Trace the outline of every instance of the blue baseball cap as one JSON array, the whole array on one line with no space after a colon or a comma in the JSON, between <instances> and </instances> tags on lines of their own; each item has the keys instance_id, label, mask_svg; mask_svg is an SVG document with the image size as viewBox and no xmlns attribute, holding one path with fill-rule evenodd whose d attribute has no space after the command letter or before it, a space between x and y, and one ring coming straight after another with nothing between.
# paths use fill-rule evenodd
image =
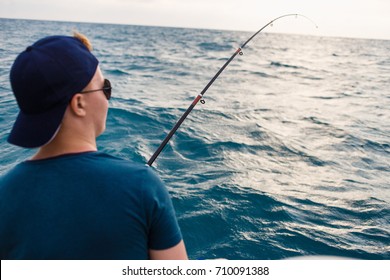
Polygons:
<instances>
[{"instance_id":1,"label":"blue baseball cap","mask_svg":"<svg viewBox=\"0 0 390 280\"><path fill-rule=\"evenodd\" d=\"M79 38L67 36L50 36L42 39L30 46L17 57L11 69L10 76L11 86L20 110L7 141L15 145L27 148L41 147L51 141L59 129L66 109L72 97L86 87L94 76L99 62Z\"/></svg>"}]
</instances>

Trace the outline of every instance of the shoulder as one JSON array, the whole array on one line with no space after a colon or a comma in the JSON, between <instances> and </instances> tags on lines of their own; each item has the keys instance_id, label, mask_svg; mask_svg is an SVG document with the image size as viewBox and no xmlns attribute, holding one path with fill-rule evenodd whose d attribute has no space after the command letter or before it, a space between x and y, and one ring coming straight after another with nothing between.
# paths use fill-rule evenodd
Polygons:
<instances>
[{"instance_id":1,"label":"shoulder","mask_svg":"<svg viewBox=\"0 0 390 280\"><path fill-rule=\"evenodd\" d=\"M16 180L20 180L22 176L26 169L24 164L22 163L18 163L18 164L3 173L0 177L0 188L1 190L3 186L11 184L12 186L12 182Z\"/></svg>"},{"instance_id":2,"label":"shoulder","mask_svg":"<svg viewBox=\"0 0 390 280\"><path fill-rule=\"evenodd\" d=\"M125 189L124 192L130 191L134 194L137 194L140 200L147 209L155 214L166 208L167 212L173 212L173 207L170 195L168 189L154 170L153 168L145 164L136 163L110 155L101 153L95 155L100 158L99 161L104 164L104 171L106 175L114 181L116 186L121 189L121 185Z\"/></svg>"},{"instance_id":3,"label":"shoulder","mask_svg":"<svg viewBox=\"0 0 390 280\"><path fill-rule=\"evenodd\" d=\"M104 153L98 152L90 155L94 158L95 163L98 165L104 166L106 172L110 172L114 174L121 173L125 175L134 177L139 177L143 182L148 183L160 183L161 181L157 175L151 167L145 164L138 163L134 162Z\"/></svg>"},{"instance_id":4,"label":"shoulder","mask_svg":"<svg viewBox=\"0 0 390 280\"><path fill-rule=\"evenodd\" d=\"M99 152L90 155L100 171L100 173L115 179L116 182L122 181L127 185L132 185L142 189L147 193L153 193L162 191L165 192L166 190L164 184L156 173L153 168L145 164L138 163L117 157L104 153Z\"/></svg>"}]
</instances>

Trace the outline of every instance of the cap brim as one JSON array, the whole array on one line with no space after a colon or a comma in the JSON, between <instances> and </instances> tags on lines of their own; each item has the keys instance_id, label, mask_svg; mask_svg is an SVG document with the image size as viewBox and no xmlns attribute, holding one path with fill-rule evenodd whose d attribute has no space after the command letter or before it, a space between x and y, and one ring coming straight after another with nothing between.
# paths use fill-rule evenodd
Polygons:
<instances>
[{"instance_id":1,"label":"cap brim","mask_svg":"<svg viewBox=\"0 0 390 280\"><path fill-rule=\"evenodd\" d=\"M57 106L46 112L37 114L27 114L21 111L20 111L8 138L8 142L15 145L26 148L37 148L42 146L48 143L55 135L61 123L68 104L64 103Z\"/></svg>"}]
</instances>

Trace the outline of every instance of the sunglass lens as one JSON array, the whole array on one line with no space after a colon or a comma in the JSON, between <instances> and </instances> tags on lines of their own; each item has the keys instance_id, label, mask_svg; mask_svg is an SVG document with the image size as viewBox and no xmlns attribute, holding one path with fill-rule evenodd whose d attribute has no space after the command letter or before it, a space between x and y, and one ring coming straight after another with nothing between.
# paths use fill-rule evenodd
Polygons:
<instances>
[{"instance_id":1,"label":"sunglass lens","mask_svg":"<svg viewBox=\"0 0 390 280\"><path fill-rule=\"evenodd\" d=\"M103 91L108 101L111 97L111 84L109 80L107 79L105 79L104 82L104 86Z\"/></svg>"}]
</instances>

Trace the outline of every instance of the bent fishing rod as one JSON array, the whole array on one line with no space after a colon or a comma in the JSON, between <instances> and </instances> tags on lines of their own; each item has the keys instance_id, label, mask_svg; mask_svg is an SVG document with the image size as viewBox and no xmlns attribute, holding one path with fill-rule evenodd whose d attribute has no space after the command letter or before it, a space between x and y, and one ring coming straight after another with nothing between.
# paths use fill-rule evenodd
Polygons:
<instances>
[{"instance_id":1,"label":"bent fishing rod","mask_svg":"<svg viewBox=\"0 0 390 280\"><path fill-rule=\"evenodd\" d=\"M247 44L267 27L271 25L276 21L282 18L287 17L293 16L297 17L299 16L305 18L313 23L317 28L317 25L309 18L303 15L299 14L285 14L274 19L269 22L261 28L249 38L246 42L241 45L225 63L218 71L205 87L196 97L191 104L168 134L155 152L149 160L147 164L149 166L151 166L164 148L171 138L175 133L199 101L203 102L202 97L214 82L225 69L238 54L243 55L242 51Z\"/></svg>"}]
</instances>

